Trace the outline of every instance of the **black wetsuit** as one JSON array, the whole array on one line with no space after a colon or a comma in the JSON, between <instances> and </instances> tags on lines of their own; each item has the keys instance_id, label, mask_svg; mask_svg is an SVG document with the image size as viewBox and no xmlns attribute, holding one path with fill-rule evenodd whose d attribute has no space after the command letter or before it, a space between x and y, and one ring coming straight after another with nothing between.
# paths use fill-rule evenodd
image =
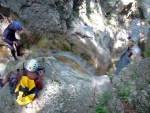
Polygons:
<instances>
[{"instance_id":1,"label":"black wetsuit","mask_svg":"<svg viewBox=\"0 0 150 113\"><path fill-rule=\"evenodd\" d=\"M129 52L128 57L131 57L133 53L131 52Z\"/></svg>"},{"instance_id":2,"label":"black wetsuit","mask_svg":"<svg viewBox=\"0 0 150 113\"><path fill-rule=\"evenodd\" d=\"M11 51L12 56L15 58L16 58L14 46L13 48L13 41L17 41L18 43L18 41L15 36L15 30L10 27L13 25L9 24L11 25L7 25L9 26L4 30L3 37L2 39L4 39L2 40L8 44L7 46ZM20 56L20 45L15 45L17 51L17 55Z\"/></svg>"}]
</instances>

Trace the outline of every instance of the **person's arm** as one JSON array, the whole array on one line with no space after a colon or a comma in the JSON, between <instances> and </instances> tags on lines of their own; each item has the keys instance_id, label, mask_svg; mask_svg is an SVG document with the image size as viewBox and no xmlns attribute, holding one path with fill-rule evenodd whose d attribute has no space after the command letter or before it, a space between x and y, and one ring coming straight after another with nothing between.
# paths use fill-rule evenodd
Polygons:
<instances>
[{"instance_id":1,"label":"person's arm","mask_svg":"<svg viewBox=\"0 0 150 113\"><path fill-rule=\"evenodd\" d=\"M11 76L16 76L17 78L17 74L16 73L11 71L2 81L2 84L5 85L8 81Z\"/></svg>"},{"instance_id":2,"label":"person's arm","mask_svg":"<svg viewBox=\"0 0 150 113\"><path fill-rule=\"evenodd\" d=\"M43 70L40 70L39 73L38 79L36 80L35 81L37 85L39 90L41 90L43 87L43 78L42 78L44 74Z\"/></svg>"}]
</instances>

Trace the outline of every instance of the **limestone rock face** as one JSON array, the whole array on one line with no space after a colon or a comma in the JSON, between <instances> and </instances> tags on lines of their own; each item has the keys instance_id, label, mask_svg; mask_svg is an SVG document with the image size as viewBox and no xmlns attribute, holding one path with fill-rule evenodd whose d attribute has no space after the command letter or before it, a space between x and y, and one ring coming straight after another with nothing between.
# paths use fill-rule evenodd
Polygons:
<instances>
[{"instance_id":1,"label":"limestone rock face","mask_svg":"<svg viewBox=\"0 0 150 113\"><path fill-rule=\"evenodd\" d=\"M95 14L94 16L100 19L93 20L95 21L100 20L94 24L90 22L86 14L86 7L90 7L91 6L82 7L79 12L83 10L83 15L81 12L81 18L83 19L78 19L72 15L75 6L73 6L77 3L71 0L67 1L57 0L52 1L54 0L49 1L45 0L41 2L42 1L29 1L23 0L13 4L13 3L8 0L9 1L2 1L1 3L3 7L7 7L10 8L10 13L9 15L12 20L18 20L22 25L26 32L30 34L34 40L38 43L39 47L45 50L48 54L51 53L56 53L63 51L67 52L71 52L78 57L79 57L86 61L87 65L89 65L95 69L95 74L99 75L101 74L105 74L105 72L109 66L111 62L109 49L107 49L107 47L110 43L110 41L108 42L106 47L103 43L103 36L95 36L95 31L98 30L98 35L100 29L105 29L105 27L101 17L99 15ZM21 39L24 45L25 50L30 48L30 53L37 53L37 47L22 33L20 33ZM82 1L84 6L86 3ZM91 2L87 0L88 4ZM102 26L98 24L101 22ZM37 56L38 55L33 55L33 56ZM98 4L97 1L96 4Z\"/></svg>"},{"instance_id":2,"label":"limestone rock face","mask_svg":"<svg viewBox=\"0 0 150 113\"><path fill-rule=\"evenodd\" d=\"M124 53L127 49L127 38L129 34L138 44L138 42L142 32L144 38L147 33L143 33L145 29L141 22L140 24L138 19L133 20L128 28L129 21L127 17L130 17L130 10L135 7L136 1L130 0L125 2L122 0L118 2L116 1L111 2L107 3L102 0L99 1L79 0L74 1L70 0L65 1L61 0L43 0L42 2L39 0L34 0L30 1L26 0L21 0L15 3L8 0L1 0L1 6L10 9L7 12L7 16L9 16L11 20L18 20L26 31L28 33L29 33L38 45L47 52L48 55L52 53L66 52L70 52L86 61L87 66L90 66L94 68L95 72L94 74L99 75L105 74L106 71L109 67L111 63L118 60ZM44 56L43 52L39 52L37 47L33 43L24 33L19 33L22 43L23 41L23 46L26 51L27 48L27 53L31 54L35 57ZM3 33L4 27L7 27L6 21L2 21L0 28L0 35L4 34ZM99 6L100 2L105 9L107 14L104 14L100 5ZM122 26L123 23L126 23L126 25ZM118 18L123 17L123 20ZM105 7L109 5L109 8Z\"/></svg>"},{"instance_id":3,"label":"limestone rock face","mask_svg":"<svg viewBox=\"0 0 150 113\"><path fill-rule=\"evenodd\" d=\"M16 103L15 98L15 96L10 94L8 84L6 85L2 88L0 88L0 102L1 100L0 111L2 113L32 113L47 113L45 112L52 113L58 113L62 112L71 113L71 112L78 113L94 113L98 103L98 96L103 93L106 92L109 84L109 79L106 75L99 77L90 76L74 70L74 69L69 67L63 63L62 63L58 61L53 57L40 57L36 59L38 61L40 65L44 66L46 71L44 77L43 76L44 83L44 87L40 92L38 96L33 102L29 104L24 106L20 106ZM9 62L7 66L3 75L4 78L8 73L10 69L16 71L16 68L22 68L22 65L23 61L21 62Z\"/></svg>"},{"instance_id":4,"label":"limestone rock face","mask_svg":"<svg viewBox=\"0 0 150 113\"><path fill-rule=\"evenodd\" d=\"M150 1L148 0L141 0L141 7L142 5L141 9L142 7L142 11L143 13L145 18L149 21L150 21Z\"/></svg>"},{"instance_id":5,"label":"limestone rock face","mask_svg":"<svg viewBox=\"0 0 150 113\"><path fill-rule=\"evenodd\" d=\"M19 19L24 26L32 33L39 33L37 34L44 32L42 31L51 32L55 32L62 31L62 32L66 30L66 21L69 17L70 16L73 5L72 6L73 2L72 0L67 1L57 0L42 0L44 1L36 0L36 1L34 0L30 1L26 0L22 0L15 3L13 3L8 0L5 1L3 0L0 2L6 7L10 8L12 11L13 12L17 14L18 16L14 15L17 16L13 19Z\"/></svg>"},{"instance_id":6,"label":"limestone rock face","mask_svg":"<svg viewBox=\"0 0 150 113\"><path fill-rule=\"evenodd\" d=\"M94 113L98 105L99 105L98 96L106 92L110 94L111 98L104 107L106 108L107 112L122 113L126 112L123 104L118 94L121 88L130 88L127 86L132 86L130 97L128 101L135 109L141 113L146 113L149 109L149 77L149 59L141 60L141 55L145 51L141 51L139 41L142 39L146 46L146 50L150 48L149 43L150 31L148 28L148 23L142 20L143 19L142 12L147 20L149 20L149 0L142 0L138 1L132 0L68 0L18 0L16 2L9 0L1 0L0 5L0 11L12 20L18 20L24 29L34 40L43 52L41 52L37 46L22 32L18 33L17 38L21 39L24 51L28 56L28 58L37 58L39 64L45 67L46 71L44 78L43 76L45 86L36 99L31 103L25 106L19 106L15 101L15 97L9 93L9 89L8 84L1 88L0 89L0 113L46 113ZM128 46L127 36L131 36L135 43L132 48L133 52L133 59L135 62L124 71L122 72L119 80L119 73L117 77L119 81L117 85L109 84L109 79L105 74L111 63L119 60L127 50ZM4 42L0 39L0 58L0 65L1 69L0 72L2 79L12 70L16 71L17 68L21 68L24 60L20 58L19 62L10 61L10 51L3 46ZM9 23L0 17L0 38L3 35L3 31ZM45 57L44 51L49 57ZM5 70L4 69L7 62L8 64ZM141 7L143 11L139 11ZM96 75L102 75L100 76L94 76Z\"/></svg>"},{"instance_id":7,"label":"limestone rock face","mask_svg":"<svg viewBox=\"0 0 150 113\"><path fill-rule=\"evenodd\" d=\"M147 38L145 43L146 43L145 49L147 50L150 49L150 44L149 46L150 40L150 28L148 31Z\"/></svg>"},{"instance_id":8,"label":"limestone rock face","mask_svg":"<svg viewBox=\"0 0 150 113\"><path fill-rule=\"evenodd\" d=\"M149 72L150 60L149 58L147 58L140 61L136 62L135 62L130 65L123 70L122 71L120 74L120 77L121 81L116 84L118 88L116 89L119 91L123 88L125 92L125 89L128 93L129 94L124 94L124 96L120 97L120 98L124 97L128 99L127 100L132 106L135 109L140 113L146 113L150 111L150 100L149 96L150 92L150 86L149 84L150 76ZM127 90L128 88L128 92Z\"/></svg>"}]
</instances>

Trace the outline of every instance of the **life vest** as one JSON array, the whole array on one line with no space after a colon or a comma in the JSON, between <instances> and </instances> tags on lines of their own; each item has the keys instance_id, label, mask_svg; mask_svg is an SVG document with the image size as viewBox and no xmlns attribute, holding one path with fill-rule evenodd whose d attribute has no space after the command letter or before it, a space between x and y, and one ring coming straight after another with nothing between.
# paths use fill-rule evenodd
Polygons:
<instances>
[{"instance_id":1,"label":"life vest","mask_svg":"<svg viewBox=\"0 0 150 113\"><path fill-rule=\"evenodd\" d=\"M37 94L38 89L34 80L29 79L27 75L26 74L24 66L23 67L23 75L17 86L15 90L16 98L17 103L20 105L25 105L33 101L35 98Z\"/></svg>"}]
</instances>

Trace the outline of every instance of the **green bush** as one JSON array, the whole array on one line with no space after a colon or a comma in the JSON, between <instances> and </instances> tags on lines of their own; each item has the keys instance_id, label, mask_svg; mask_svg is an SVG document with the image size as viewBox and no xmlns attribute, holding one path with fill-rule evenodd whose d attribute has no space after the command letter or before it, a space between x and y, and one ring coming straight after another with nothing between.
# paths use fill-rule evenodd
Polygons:
<instances>
[{"instance_id":1,"label":"green bush","mask_svg":"<svg viewBox=\"0 0 150 113\"><path fill-rule=\"evenodd\" d=\"M73 18L74 17L78 17L78 12L74 11L72 11Z\"/></svg>"},{"instance_id":2,"label":"green bush","mask_svg":"<svg viewBox=\"0 0 150 113\"><path fill-rule=\"evenodd\" d=\"M110 97L111 96L107 93L105 93L100 97L101 105L105 105L108 100Z\"/></svg>"},{"instance_id":3,"label":"green bush","mask_svg":"<svg viewBox=\"0 0 150 113\"><path fill-rule=\"evenodd\" d=\"M99 105L97 108L95 113L106 113L106 109L105 111L104 106Z\"/></svg>"},{"instance_id":4,"label":"green bush","mask_svg":"<svg viewBox=\"0 0 150 113\"><path fill-rule=\"evenodd\" d=\"M103 95L99 97L100 105L96 108L96 112L94 113L106 113L106 111L104 107L105 106L107 102L110 97L111 96L107 93L104 93Z\"/></svg>"},{"instance_id":5,"label":"green bush","mask_svg":"<svg viewBox=\"0 0 150 113\"><path fill-rule=\"evenodd\" d=\"M95 10L93 9L95 8L87 7L87 13L89 14L93 12Z\"/></svg>"},{"instance_id":6,"label":"green bush","mask_svg":"<svg viewBox=\"0 0 150 113\"><path fill-rule=\"evenodd\" d=\"M114 78L114 73L112 72L108 72L108 76L111 78Z\"/></svg>"},{"instance_id":7,"label":"green bush","mask_svg":"<svg viewBox=\"0 0 150 113\"><path fill-rule=\"evenodd\" d=\"M134 72L130 75L134 78L136 78L140 76L135 72Z\"/></svg>"},{"instance_id":8,"label":"green bush","mask_svg":"<svg viewBox=\"0 0 150 113\"><path fill-rule=\"evenodd\" d=\"M146 57L150 57L150 49L149 49L145 51L145 53Z\"/></svg>"},{"instance_id":9,"label":"green bush","mask_svg":"<svg viewBox=\"0 0 150 113\"><path fill-rule=\"evenodd\" d=\"M132 86L128 86L124 88L120 88L119 92L118 93L119 97L122 98L122 99L127 101L129 97L130 93L130 90L134 87Z\"/></svg>"}]
</instances>

